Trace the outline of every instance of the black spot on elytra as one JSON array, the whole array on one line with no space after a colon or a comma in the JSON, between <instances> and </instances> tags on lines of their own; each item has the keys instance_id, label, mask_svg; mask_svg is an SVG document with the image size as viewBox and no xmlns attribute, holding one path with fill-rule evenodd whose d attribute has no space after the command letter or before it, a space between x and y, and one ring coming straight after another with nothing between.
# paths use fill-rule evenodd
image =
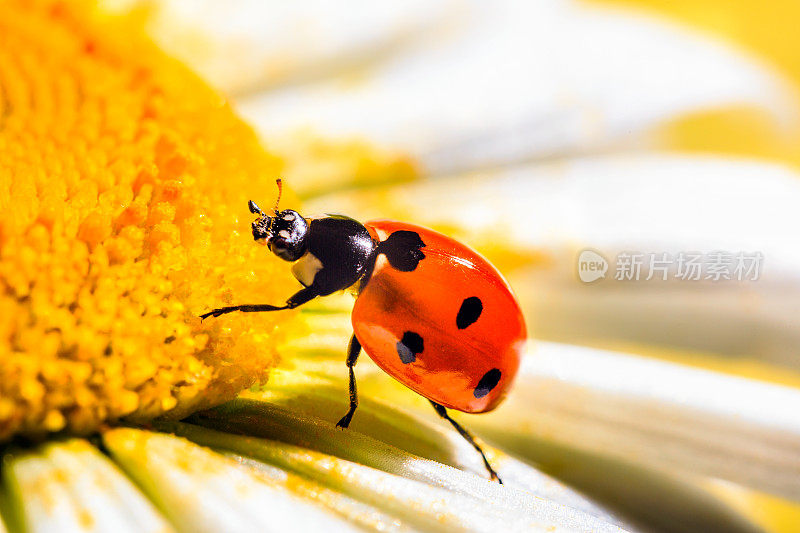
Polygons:
<instances>
[{"instance_id":1,"label":"black spot on elytra","mask_svg":"<svg viewBox=\"0 0 800 533\"><path fill-rule=\"evenodd\" d=\"M425 245L418 233L406 230L401 230L393 233L385 240L378 245L378 253L384 254L392 267L403 272L410 272L416 269L420 261L424 259L425 255L421 250Z\"/></svg>"},{"instance_id":2,"label":"black spot on elytra","mask_svg":"<svg viewBox=\"0 0 800 533\"><path fill-rule=\"evenodd\" d=\"M481 300L477 297L474 296L464 299L458 312L456 319L456 324L459 329L463 329L476 322L482 313L483 307Z\"/></svg>"},{"instance_id":3,"label":"black spot on elytra","mask_svg":"<svg viewBox=\"0 0 800 533\"><path fill-rule=\"evenodd\" d=\"M484 375L480 380L473 393L475 398L479 399L485 396L495 388L501 378L501 370L494 368L484 374Z\"/></svg>"},{"instance_id":4,"label":"black spot on elytra","mask_svg":"<svg viewBox=\"0 0 800 533\"><path fill-rule=\"evenodd\" d=\"M413 363L416 359L416 355L422 352L424 348L423 338L415 332L407 331L403 335L402 339L396 345L397 352L401 360L405 364Z\"/></svg>"}]
</instances>

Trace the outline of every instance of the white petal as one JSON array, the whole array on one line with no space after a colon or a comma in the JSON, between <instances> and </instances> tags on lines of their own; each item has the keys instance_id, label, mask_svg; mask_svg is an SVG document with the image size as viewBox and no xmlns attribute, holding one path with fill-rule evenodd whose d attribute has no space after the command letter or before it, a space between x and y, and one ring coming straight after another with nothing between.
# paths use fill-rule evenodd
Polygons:
<instances>
[{"instance_id":1,"label":"white petal","mask_svg":"<svg viewBox=\"0 0 800 533\"><path fill-rule=\"evenodd\" d=\"M478 480L485 491L484 498L479 498L403 477L336 457L281 442L227 434L187 424L174 425L175 431L205 445L222 447L306 476L352 497L396 515L417 528L432 531L495 531L499 530L522 531L581 531L618 532L622 530L588 514L530 495L528 505L521 505L517 492L491 482ZM464 486L465 481L460 471L450 468L443 478L453 484L451 488ZM270 423L267 419L256 423L261 427ZM382 450L375 455L383 456Z\"/></svg>"},{"instance_id":2,"label":"white petal","mask_svg":"<svg viewBox=\"0 0 800 533\"><path fill-rule=\"evenodd\" d=\"M349 532L357 530L333 514L297 497L278 485L270 484L244 467L211 451L170 435L159 434L130 429L117 429L104 433L104 441L113 456L147 493L169 516L178 529L185 531L211 532L224 531L260 531L317 530Z\"/></svg>"},{"instance_id":3,"label":"white petal","mask_svg":"<svg viewBox=\"0 0 800 533\"><path fill-rule=\"evenodd\" d=\"M514 391L496 413L471 419L473 426L483 427L487 434L528 434L530 446L522 450L529 459L537 460L536 440L544 435L550 441L624 462L690 475L717 477L794 500L800 499L800 423L796 415L800 407L800 391L789 388L619 353L540 342L534 352L524 360Z\"/></svg>"},{"instance_id":4,"label":"white petal","mask_svg":"<svg viewBox=\"0 0 800 533\"><path fill-rule=\"evenodd\" d=\"M521 389L541 387L540 382L531 382L523 368L523 375L513 389L508 405L492 413L476 415L455 414L458 420L507 452L525 459L545 472L571 485L615 515L650 528L670 530L679 522L683 531L734 531L751 532L759 530L751 522L733 509L696 479L675 468L666 469L660 464L651 464L635 455L619 457L586 445L592 438L591 432L580 435L576 425L574 439L568 441L532 420L541 407L538 398L531 400ZM463 468L473 469L467 452L443 455L430 445L439 436L430 430L430 418L441 424L425 399L413 393L388 376L368 358L358 362L357 373L359 392L366 400L360 403L352 428L414 453ZM307 413L334 421L346 410L343 404L336 410L331 406L338 382L339 398L346 398L346 386L341 350L313 350L292 356L295 363L307 376L296 371L274 374L269 385L262 394L264 398L288 405L296 412ZM494 455L492 447L484 447L491 452L490 460L508 486L522 488L597 516L595 503L587 507L585 498L573 499L571 489L559 494L558 486L543 486L544 476L530 488L523 485L532 481L528 468L516 476L513 465ZM388 412L373 401L376 397L391 405L404 405L429 422L406 423L407 414L397 414L395 408ZM601 381L606 372L615 373L619 368L611 364L606 371L603 359L587 371ZM310 328L330 328L330 306L325 306L327 320L317 323L312 312L308 314ZM271 428L275 436L282 439L294 432L283 429L285 423L277 423ZM562 390L544 391L538 393L560 396L568 392L565 385ZM338 346L345 346L349 335L349 331L339 337ZM564 365L580 365L580 361L567 360ZM616 420L611 420L609 431L615 431ZM573 396L574 402L581 402L586 396ZM292 389L297 396L281 397ZM224 419L229 422L228 412L221 408ZM340 315L343 322L350 322L343 311ZM445 433L453 434L452 429L445 424ZM322 439L315 436L313 440L318 447ZM548 406L545 402L542 407L546 417ZM407 433L397 436L398 427Z\"/></svg>"},{"instance_id":5,"label":"white petal","mask_svg":"<svg viewBox=\"0 0 800 533\"><path fill-rule=\"evenodd\" d=\"M20 510L26 527L31 531L92 531L143 532L162 533L172 531L171 527L134 485L105 457L86 441L76 440L46 445L42 454L30 452L5 458L6 477L12 490L12 507Z\"/></svg>"},{"instance_id":6,"label":"white petal","mask_svg":"<svg viewBox=\"0 0 800 533\"><path fill-rule=\"evenodd\" d=\"M443 27L437 39L427 39L350 84L336 80L277 91L240 101L240 109L269 140L306 126L331 137L363 137L417 156L431 174L579 151L641 145L643 132L666 119L700 109L736 104L753 105L772 112L777 122L796 124L798 114L788 84L764 64L703 35L658 19L561 0L530 2L510 0L503 2L475 2L461 4L469 13L456 24Z\"/></svg>"},{"instance_id":7,"label":"white petal","mask_svg":"<svg viewBox=\"0 0 800 533\"><path fill-rule=\"evenodd\" d=\"M229 94L239 94L277 84L319 77L374 60L390 53L405 41L424 33L453 11L454 4L443 0L381 1L352 0L345 5L327 0L278 1L242 0L219 2L212 0L159 0L147 28L161 46L193 67L206 79ZM120 9L143 2L139 0L103 0L106 5Z\"/></svg>"},{"instance_id":8,"label":"white petal","mask_svg":"<svg viewBox=\"0 0 800 533\"><path fill-rule=\"evenodd\" d=\"M84 510L85 516L92 516L92 529L98 531L113 530L119 532L125 531L162 533L173 529L131 481L120 472L118 468L86 441L77 440L51 444L46 447L46 455L57 467L63 479L69 480L69 491L72 497Z\"/></svg>"},{"instance_id":9,"label":"white petal","mask_svg":"<svg viewBox=\"0 0 800 533\"><path fill-rule=\"evenodd\" d=\"M13 457L9 462L8 458L4 465L6 481L12 492L11 503L17 506L27 526L38 533L82 532L86 530L80 519L80 511L71 499L68 488L53 475L55 468L49 461L40 455L31 453Z\"/></svg>"},{"instance_id":10,"label":"white petal","mask_svg":"<svg viewBox=\"0 0 800 533\"><path fill-rule=\"evenodd\" d=\"M287 487L294 492L313 500L320 505L330 509L365 529L390 532L414 531L408 525L398 518L383 512L376 508L317 483L306 479L269 464L229 452L224 452L225 455L267 477L272 481Z\"/></svg>"},{"instance_id":11,"label":"white petal","mask_svg":"<svg viewBox=\"0 0 800 533\"><path fill-rule=\"evenodd\" d=\"M418 417L390 404L361 397L357 413L349 429L405 451L416 456L426 458L485 477L486 470L478 452L453 430ZM253 396L262 398L272 404L279 405L303 415L322 418L333 426L347 409L347 385L344 380L331 382L299 383L294 386L280 386L282 376L273 376L270 385L263 393L252 393ZM535 495L590 514L608 522L617 523L616 519L595 503L551 477L545 475L528 465L493 449L491 463L503 480L504 487L522 489ZM391 471L413 477L415 473L405 469ZM414 478L424 481L436 480L436 476L422 476ZM341 438L352 442L350 436L334 434L334 438ZM302 369L311 366L312 361L302 361ZM341 371L343 365L337 359L335 369ZM524 503L514 503L514 508L525 507ZM297 372L289 372L288 377L297 377ZM359 370L359 376L364 377L363 366ZM407 464L412 463L406 458L400 462ZM467 476L467 484L473 481ZM344 376L340 371L333 374ZM356 460L354 456L344 456Z\"/></svg>"}]
</instances>

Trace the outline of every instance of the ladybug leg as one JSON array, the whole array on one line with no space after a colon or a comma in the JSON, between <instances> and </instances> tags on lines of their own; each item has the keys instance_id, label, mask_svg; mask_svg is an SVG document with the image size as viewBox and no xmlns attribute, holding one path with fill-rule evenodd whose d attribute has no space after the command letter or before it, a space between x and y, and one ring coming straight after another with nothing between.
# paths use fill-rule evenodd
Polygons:
<instances>
[{"instance_id":1,"label":"ladybug leg","mask_svg":"<svg viewBox=\"0 0 800 533\"><path fill-rule=\"evenodd\" d=\"M350 423L358 404L356 381L354 371L354 367L361 350L361 345L354 333L351 339L348 349L348 354L346 363L349 370L349 396L350 404L348 412L340 419L336 426L344 429L348 427Z\"/></svg>"},{"instance_id":2,"label":"ladybug leg","mask_svg":"<svg viewBox=\"0 0 800 533\"><path fill-rule=\"evenodd\" d=\"M296 293L288 299L285 305L281 306L277 306L266 304L249 304L225 307L213 310L200 316L201 321L210 316L217 317L225 314L237 311L246 312L263 312L290 309L297 307L305 303L319 295L313 287L305 287Z\"/></svg>"},{"instance_id":3,"label":"ladybug leg","mask_svg":"<svg viewBox=\"0 0 800 533\"><path fill-rule=\"evenodd\" d=\"M492 480L502 484L502 481L497 474L488 461L483 451L474 438L472 434L457 422L450 417L445 407L431 400L429 400L432 405L439 416L449 422L467 442L469 442L480 454Z\"/></svg>"}]
</instances>

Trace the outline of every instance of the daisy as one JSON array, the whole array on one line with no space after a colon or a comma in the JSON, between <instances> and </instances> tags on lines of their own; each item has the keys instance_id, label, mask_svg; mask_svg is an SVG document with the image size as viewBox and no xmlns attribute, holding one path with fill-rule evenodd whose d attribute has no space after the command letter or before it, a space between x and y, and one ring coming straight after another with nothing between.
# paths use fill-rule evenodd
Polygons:
<instances>
[{"instance_id":1,"label":"daisy","mask_svg":"<svg viewBox=\"0 0 800 533\"><path fill-rule=\"evenodd\" d=\"M799 256L792 246L800 190L789 147L799 132L793 75L723 41L639 12L566 2L496 3L421 2L353 5L234 3L164 1L146 9L126 2L68 3L45 0L0 5L0 434L3 450L0 530L358 530L774 531L797 516L798 427L793 415L800 401L795 368ZM323 298L299 310L265 314L234 314L201 323L198 316L212 308L255 299L278 304L297 288L285 263L271 259L249 239L248 199L268 199L279 174L289 187L282 204L311 213L337 210L362 220L379 216L426 224L475 246L508 275L522 302L535 337L513 393L497 412L457 418L479 434L505 485L489 482L479 456L416 397L363 357L357 369L362 402L347 432L334 426L347 407L345 349L350 332L350 296ZM668 270L668 280L618 280L620 255L693 253L760 253L765 263L756 280L687 280ZM609 264L604 279L581 282L575 258L589 248Z\"/></svg>"}]
</instances>

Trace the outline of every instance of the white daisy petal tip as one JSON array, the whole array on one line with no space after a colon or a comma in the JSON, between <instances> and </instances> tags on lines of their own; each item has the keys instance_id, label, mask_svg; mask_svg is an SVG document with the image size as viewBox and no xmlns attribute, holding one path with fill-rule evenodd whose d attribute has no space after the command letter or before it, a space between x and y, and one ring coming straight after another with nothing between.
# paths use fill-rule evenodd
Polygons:
<instances>
[{"instance_id":1,"label":"white daisy petal tip","mask_svg":"<svg viewBox=\"0 0 800 533\"><path fill-rule=\"evenodd\" d=\"M646 135L667 121L700 111L741 105L765 110L782 129L797 128L799 118L795 92L778 71L738 48L678 24L642 14L564 1L469 4L471 21L417 49L413 47L378 66L356 84L343 84L333 79L240 100L240 109L268 139L307 127L334 138L364 138L417 156L428 174L444 174L550 156L620 148L638 148L652 142Z\"/></svg>"}]
</instances>

